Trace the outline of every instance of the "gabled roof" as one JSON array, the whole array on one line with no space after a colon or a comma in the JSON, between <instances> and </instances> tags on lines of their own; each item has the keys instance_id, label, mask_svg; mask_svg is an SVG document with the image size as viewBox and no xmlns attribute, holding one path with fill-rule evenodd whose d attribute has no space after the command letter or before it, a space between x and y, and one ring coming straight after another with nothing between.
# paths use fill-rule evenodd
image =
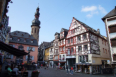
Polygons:
<instances>
[{"instance_id":1,"label":"gabled roof","mask_svg":"<svg viewBox=\"0 0 116 77\"><path fill-rule=\"evenodd\" d=\"M96 34L97 35L98 35L103 38L105 37L101 35L100 34L100 33L94 29L90 27L84 23L80 21L73 17L74 19L82 25L88 30L86 31L91 31L91 32Z\"/></svg>"},{"instance_id":2,"label":"gabled roof","mask_svg":"<svg viewBox=\"0 0 116 77\"><path fill-rule=\"evenodd\" d=\"M62 28L60 32L60 33L65 31L68 32L68 29Z\"/></svg>"},{"instance_id":3,"label":"gabled roof","mask_svg":"<svg viewBox=\"0 0 116 77\"><path fill-rule=\"evenodd\" d=\"M61 33L56 32L55 35L59 34L58 35Z\"/></svg>"},{"instance_id":4,"label":"gabled roof","mask_svg":"<svg viewBox=\"0 0 116 77\"><path fill-rule=\"evenodd\" d=\"M10 37L13 39L8 42L17 43L30 45L38 46L38 42L37 41L33 36L26 32L19 31L15 31L10 33ZM18 41L18 39L19 39L19 40ZM31 42L32 41L34 42Z\"/></svg>"},{"instance_id":5,"label":"gabled roof","mask_svg":"<svg viewBox=\"0 0 116 77\"><path fill-rule=\"evenodd\" d=\"M102 18L103 21L107 18L114 16L116 16L116 5L115 8L112 10L106 15Z\"/></svg>"}]
</instances>

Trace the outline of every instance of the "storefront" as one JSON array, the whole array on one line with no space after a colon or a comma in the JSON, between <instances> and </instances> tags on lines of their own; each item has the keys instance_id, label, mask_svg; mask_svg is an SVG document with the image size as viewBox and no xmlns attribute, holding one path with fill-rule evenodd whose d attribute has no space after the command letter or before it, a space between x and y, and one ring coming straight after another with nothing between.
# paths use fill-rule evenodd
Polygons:
<instances>
[{"instance_id":1,"label":"storefront","mask_svg":"<svg viewBox=\"0 0 116 77\"><path fill-rule=\"evenodd\" d=\"M102 65L94 65L87 63L82 63L80 64L76 64L77 69L76 67L77 72L80 72L90 74L101 74L101 69L102 71L101 66Z\"/></svg>"},{"instance_id":2,"label":"storefront","mask_svg":"<svg viewBox=\"0 0 116 77\"><path fill-rule=\"evenodd\" d=\"M72 65L73 67L76 62L76 58L66 58L66 65L68 65L69 69Z\"/></svg>"}]
</instances>

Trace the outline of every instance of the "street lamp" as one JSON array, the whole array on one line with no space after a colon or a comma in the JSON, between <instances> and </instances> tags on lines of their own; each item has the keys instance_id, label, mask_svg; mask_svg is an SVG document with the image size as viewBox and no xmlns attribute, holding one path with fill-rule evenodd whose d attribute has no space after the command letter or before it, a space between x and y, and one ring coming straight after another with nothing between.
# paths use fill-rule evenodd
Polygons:
<instances>
[{"instance_id":1,"label":"street lamp","mask_svg":"<svg viewBox=\"0 0 116 77\"><path fill-rule=\"evenodd\" d=\"M29 51L28 54L28 62L26 63L30 63L29 59L30 61L30 51L32 51L32 47L29 47L28 50Z\"/></svg>"}]
</instances>

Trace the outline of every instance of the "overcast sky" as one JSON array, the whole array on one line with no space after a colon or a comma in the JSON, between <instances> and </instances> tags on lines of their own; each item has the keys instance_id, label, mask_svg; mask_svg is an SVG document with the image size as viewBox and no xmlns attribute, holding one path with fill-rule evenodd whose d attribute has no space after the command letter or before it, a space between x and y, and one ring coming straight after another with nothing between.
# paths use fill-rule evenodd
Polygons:
<instances>
[{"instance_id":1,"label":"overcast sky","mask_svg":"<svg viewBox=\"0 0 116 77\"><path fill-rule=\"evenodd\" d=\"M40 16L39 20L41 21L41 25L39 36L39 44L44 41L50 42L50 41L54 40L55 37L54 36L55 32L60 32L62 27L63 28L69 29L70 25L71 22L73 17L74 17L84 23L96 30L99 28L102 35L106 36L105 24L104 23L101 19L103 17L109 12L116 6L116 0L12 0L13 2L14 3L9 3L9 10L7 15L9 16L9 26L11 26L11 32L18 30L19 31L27 32L31 34L31 30L32 20L34 19L34 15L38 6L40 7Z\"/></svg>"}]
</instances>

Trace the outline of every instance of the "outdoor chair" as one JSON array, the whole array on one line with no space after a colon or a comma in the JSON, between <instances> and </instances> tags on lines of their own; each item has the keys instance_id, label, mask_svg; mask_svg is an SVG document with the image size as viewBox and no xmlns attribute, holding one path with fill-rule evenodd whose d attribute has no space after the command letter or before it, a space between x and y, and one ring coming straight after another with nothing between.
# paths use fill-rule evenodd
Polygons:
<instances>
[{"instance_id":1,"label":"outdoor chair","mask_svg":"<svg viewBox=\"0 0 116 77\"><path fill-rule=\"evenodd\" d=\"M23 75L23 77L28 77L28 72L24 72Z\"/></svg>"}]
</instances>

